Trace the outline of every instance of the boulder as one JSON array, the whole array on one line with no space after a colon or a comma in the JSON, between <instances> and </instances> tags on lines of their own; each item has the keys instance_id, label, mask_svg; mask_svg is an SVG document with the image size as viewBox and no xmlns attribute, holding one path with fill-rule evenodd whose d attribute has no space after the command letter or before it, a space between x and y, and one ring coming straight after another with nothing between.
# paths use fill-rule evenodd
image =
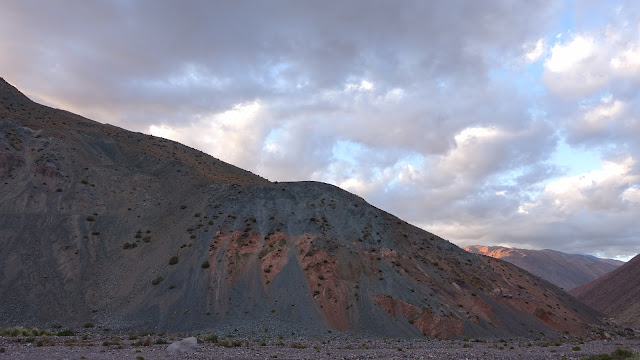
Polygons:
<instances>
[{"instance_id":1,"label":"boulder","mask_svg":"<svg viewBox=\"0 0 640 360\"><path fill-rule=\"evenodd\" d=\"M194 337L190 337L182 340L174 342L167 347L165 351L169 353L195 353L197 350L197 339Z\"/></svg>"}]
</instances>

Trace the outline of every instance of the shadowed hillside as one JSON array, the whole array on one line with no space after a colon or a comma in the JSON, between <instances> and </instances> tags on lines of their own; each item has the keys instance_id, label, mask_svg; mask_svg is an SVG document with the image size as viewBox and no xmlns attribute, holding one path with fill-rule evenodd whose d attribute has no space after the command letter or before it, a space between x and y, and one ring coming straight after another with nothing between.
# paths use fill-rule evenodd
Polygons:
<instances>
[{"instance_id":1,"label":"shadowed hillside","mask_svg":"<svg viewBox=\"0 0 640 360\"><path fill-rule=\"evenodd\" d=\"M607 315L614 317L622 324L627 326L640 327L640 255L636 255L633 259L617 269L600 277L594 281L579 287L571 291L572 294L587 304Z\"/></svg>"},{"instance_id":2,"label":"shadowed hillside","mask_svg":"<svg viewBox=\"0 0 640 360\"><path fill-rule=\"evenodd\" d=\"M485 255L507 261L544 279L566 290L570 290L576 287L589 282L615 269L625 263L620 261L608 259L602 259L587 255L569 254L548 249L540 250L533 250L512 248L497 246L486 246L476 245L466 247L465 250L473 253Z\"/></svg>"},{"instance_id":3,"label":"shadowed hillside","mask_svg":"<svg viewBox=\"0 0 640 360\"><path fill-rule=\"evenodd\" d=\"M189 331L205 330L245 332L275 330L282 334L318 334L338 331L357 336L427 336L441 338L481 336L529 336L567 332L577 335L588 333L599 315L557 287L504 261L473 255L434 235L413 226L336 187L316 182L274 183L175 142L100 124L73 114L34 103L0 79L0 295L0 325L49 326L56 323L76 327L88 321L117 330Z\"/></svg>"}]
</instances>

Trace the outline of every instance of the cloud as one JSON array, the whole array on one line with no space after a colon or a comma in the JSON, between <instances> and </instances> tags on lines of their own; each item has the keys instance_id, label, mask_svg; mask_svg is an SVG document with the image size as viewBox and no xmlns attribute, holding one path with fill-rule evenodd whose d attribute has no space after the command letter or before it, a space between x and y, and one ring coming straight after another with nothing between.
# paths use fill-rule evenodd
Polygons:
<instances>
[{"instance_id":1,"label":"cloud","mask_svg":"<svg viewBox=\"0 0 640 360\"><path fill-rule=\"evenodd\" d=\"M529 43L523 46L523 48L526 52L524 55L524 59L530 63L534 62L541 58L546 52L546 45L544 39L539 39L534 43Z\"/></svg>"},{"instance_id":2,"label":"cloud","mask_svg":"<svg viewBox=\"0 0 640 360\"><path fill-rule=\"evenodd\" d=\"M596 90L607 84L610 80L610 74L605 70L607 63L605 44L598 43L591 37L576 35L570 41L555 44L550 51L550 57L544 62L545 70L543 78L547 86L553 91L559 94L570 97L578 97L592 94Z\"/></svg>"},{"instance_id":3,"label":"cloud","mask_svg":"<svg viewBox=\"0 0 640 360\"><path fill-rule=\"evenodd\" d=\"M56 3L26 0L7 4L0 13L0 66L4 77L31 97L115 125L177 140L273 180L314 180L330 182L362 196L375 205L462 245L472 242L554 248L571 251L629 254L640 249L632 240L640 231L633 221L637 214L640 141L636 135L640 130L640 43L637 38L638 5L626 2L620 7L592 3L567 4L550 1L527 1L514 6L512 1L473 2L458 0L444 2L332 1L311 2L283 1L186 2L178 5L173 1L95 2L68 1L63 8ZM549 160L561 140L578 150L589 149L602 156L604 166L571 178ZM574 18L575 28L566 30L566 18Z\"/></svg>"},{"instance_id":4,"label":"cloud","mask_svg":"<svg viewBox=\"0 0 640 360\"><path fill-rule=\"evenodd\" d=\"M230 109L219 113L209 114L200 114L195 116L190 123L181 126L161 125L150 125L148 132L152 135L167 138L190 145L202 151L209 153L215 153L222 160L244 168L255 169L258 165L259 157L252 156L262 151L263 142L270 120L268 113L258 101L248 103L237 104Z\"/></svg>"}]
</instances>

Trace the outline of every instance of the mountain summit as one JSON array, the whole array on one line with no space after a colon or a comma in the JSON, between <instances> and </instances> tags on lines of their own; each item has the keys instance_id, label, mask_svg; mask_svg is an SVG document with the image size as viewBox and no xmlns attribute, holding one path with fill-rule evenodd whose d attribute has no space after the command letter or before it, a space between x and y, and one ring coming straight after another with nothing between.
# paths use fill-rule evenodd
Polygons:
<instances>
[{"instance_id":1,"label":"mountain summit","mask_svg":"<svg viewBox=\"0 0 640 360\"><path fill-rule=\"evenodd\" d=\"M0 295L0 325L49 326L56 324L75 327L87 322L117 330L187 331L210 330L226 332L274 331L280 334L320 334L335 330L356 336L426 336L440 338L571 333L583 336L596 323L598 314L555 286L504 261L477 256L366 203L362 198L330 185L314 182L274 183L179 143L94 122L74 114L34 103L9 84L0 79Z\"/></svg>"}]
</instances>

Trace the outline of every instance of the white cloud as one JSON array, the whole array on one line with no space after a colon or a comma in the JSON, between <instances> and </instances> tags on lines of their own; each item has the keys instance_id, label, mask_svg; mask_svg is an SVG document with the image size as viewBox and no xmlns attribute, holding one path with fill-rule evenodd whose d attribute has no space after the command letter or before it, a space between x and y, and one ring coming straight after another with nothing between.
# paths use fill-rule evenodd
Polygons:
<instances>
[{"instance_id":1,"label":"white cloud","mask_svg":"<svg viewBox=\"0 0 640 360\"><path fill-rule=\"evenodd\" d=\"M632 76L636 77L640 75L640 43L636 43L636 44L622 51L617 55L612 58L610 62L611 67L617 76Z\"/></svg>"},{"instance_id":2,"label":"white cloud","mask_svg":"<svg viewBox=\"0 0 640 360\"><path fill-rule=\"evenodd\" d=\"M636 203L640 204L640 188L636 187L631 187L627 189L622 193L621 198L625 201Z\"/></svg>"},{"instance_id":3,"label":"white cloud","mask_svg":"<svg viewBox=\"0 0 640 360\"><path fill-rule=\"evenodd\" d=\"M634 175L631 171L634 162L631 157L619 162L605 161L601 169L592 171L576 176L562 178L549 183L544 189L542 197L546 199L546 204L552 204L557 211L564 214L573 214L587 209L598 210L608 210L620 208L622 195L631 185L640 181L640 176Z\"/></svg>"},{"instance_id":4,"label":"white cloud","mask_svg":"<svg viewBox=\"0 0 640 360\"><path fill-rule=\"evenodd\" d=\"M606 69L608 61L606 57L607 48L605 44L590 36L576 35L569 40L556 43L550 50L550 56L544 63L543 81L554 92L561 95L574 98L591 94L604 86L610 81L611 75Z\"/></svg>"},{"instance_id":5,"label":"white cloud","mask_svg":"<svg viewBox=\"0 0 640 360\"><path fill-rule=\"evenodd\" d=\"M611 86L616 87L619 83L624 84L625 79L633 79L637 81L640 77L640 43L637 39L637 32L631 31L627 24L616 26L607 26L604 30L572 34L569 38L558 41L550 50L550 55L544 63L543 82L555 93L573 99L586 96L590 96Z\"/></svg>"},{"instance_id":6,"label":"white cloud","mask_svg":"<svg viewBox=\"0 0 640 360\"><path fill-rule=\"evenodd\" d=\"M370 91L374 89L374 84L371 82L364 80L363 80L359 83L349 83L345 86L345 90L350 91L356 90L357 91Z\"/></svg>"},{"instance_id":7,"label":"white cloud","mask_svg":"<svg viewBox=\"0 0 640 360\"><path fill-rule=\"evenodd\" d=\"M551 49L551 55L545 63L545 68L551 72L556 73L561 73L569 71L580 65L592 57L597 50L595 40L591 37L577 35L570 41L566 43L556 43Z\"/></svg>"},{"instance_id":8,"label":"white cloud","mask_svg":"<svg viewBox=\"0 0 640 360\"><path fill-rule=\"evenodd\" d=\"M613 100L611 96L609 96L602 99L599 105L585 108L587 109L580 118L571 124L574 128L575 131L592 133L604 130L609 124L615 121L624 115L625 111L628 107L628 104L619 100Z\"/></svg>"},{"instance_id":9,"label":"white cloud","mask_svg":"<svg viewBox=\"0 0 640 360\"><path fill-rule=\"evenodd\" d=\"M264 141L269 118L264 106L258 101L238 104L225 111L219 113L198 115L193 118L192 122L184 126L171 126L163 124L150 126L149 131L152 135L166 138L187 144L232 164L243 167L254 169L259 164L259 156L255 156L265 147ZM273 150L278 149L276 144L265 144Z\"/></svg>"},{"instance_id":10,"label":"white cloud","mask_svg":"<svg viewBox=\"0 0 640 360\"><path fill-rule=\"evenodd\" d=\"M539 39L535 44L529 43L522 47L526 52L524 55L525 60L530 63L534 62L541 58L546 52L546 45L544 39Z\"/></svg>"}]
</instances>

